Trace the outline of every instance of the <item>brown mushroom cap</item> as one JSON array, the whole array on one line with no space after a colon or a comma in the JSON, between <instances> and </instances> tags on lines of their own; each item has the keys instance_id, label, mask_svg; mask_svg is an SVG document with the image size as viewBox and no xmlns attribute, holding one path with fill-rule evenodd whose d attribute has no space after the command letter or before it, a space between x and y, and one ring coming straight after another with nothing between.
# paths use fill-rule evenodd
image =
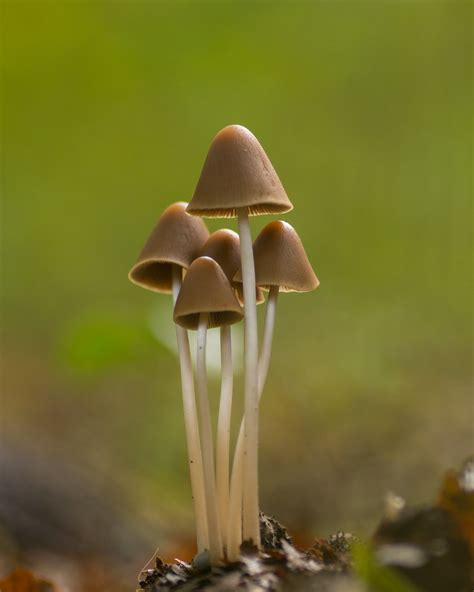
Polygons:
<instances>
[{"instance_id":1,"label":"brown mushroom cap","mask_svg":"<svg viewBox=\"0 0 474 592\"><path fill-rule=\"evenodd\" d=\"M309 261L300 238L294 228L289 224L283 221L274 221L265 226L255 240L253 246L255 266L256 284L265 290L269 290L271 286L279 286L281 292L306 292L316 289L319 285L319 281L315 274ZM240 268L234 277L234 281L242 281Z\"/></svg>"},{"instance_id":2,"label":"brown mushroom cap","mask_svg":"<svg viewBox=\"0 0 474 592\"><path fill-rule=\"evenodd\" d=\"M219 229L210 235L200 252L200 256L207 256L215 260L220 266L236 291L237 298L240 304L243 305L243 296L242 283L233 283L233 278L240 266L240 242L239 235L235 232L229 229ZM256 303L260 304L264 302L265 298L262 290L257 287L256 292Z\"/></svg>"},{"instance_id":3,"label":"brown mushroom cap","mask_svg":"<svg viewBox=\"0 0 474 592\"><path fill-rule=\"evenodd\" d=\"M235 232L229 229L219 229L211 234L202 248L200 252L200 256L206 256L215 260L220 266L229 280L231 282L240 265L240 244L239 235Z\"/></svg>"},{"instance_id":4,"label":"brown mushroom cap","mask_svg":"<svg viewBox=\"0 0 474 592\"><path fill-rule=\"evenodd\" d=\"M141 252L136 263L131 269L128 276L133 283L150 290L169 294L172 290L172 266L177 265L185 269L189 267L194 259L199 256L199 252L209 235L209 231L201 219L191 216L186 212L187 202L176 202L167 208L161 216Z\"/></svg>"},{"instance_id":5,"label":"brown mushroom cap","mask_svg":"<svg viewBox=\"0 0 474 592\"><path fill-rule=\"evenodd\" d=\"M194 215L208 217L235 217L237 208L248 208L249 215L284 213L294 208L288 198L279 178L264 150L254 135L245 127L238 125L231 125L224 128L216 135L211 144L198 182L194 194L187 211Z\"/></svg>"},{"instance_id":6,"label":"brown mushroom cap","mask_svg":"<svg viewBox=\"0 0 474 592\"><path fill-rule=\"evenodd\" d=\"M196 330L198 326L200 313L209 313L208 328L233 324L240 321L243 316L243 312L235 296L230 283L225 274L217 262L209 257L200 257L191 264L185 276L174 310L174 321L186 329Z\"/></svg>"}]
</instances>

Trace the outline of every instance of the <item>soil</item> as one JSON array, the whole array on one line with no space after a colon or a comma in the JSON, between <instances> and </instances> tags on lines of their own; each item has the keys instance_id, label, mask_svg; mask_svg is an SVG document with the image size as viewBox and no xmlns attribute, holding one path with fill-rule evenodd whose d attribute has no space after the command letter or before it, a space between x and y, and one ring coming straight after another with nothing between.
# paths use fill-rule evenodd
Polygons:
<instances>
[{"instance_id":1,"label":"soil","mask_svg":"<svg viewBox=\"0 0 474 592\"><path fill-rule=\"evenodd\" d=\"M140 592L196 591L211 592L224 592L238 589L256 592L442 592L472 592L474 586L474 458L467 460L459 472L449 471L442 485L437 501L433 505L416 508L406 508L402 500L395 498L388 500L386 512L371 540L363 544L351 534L340 532L327 539L316 539L311 548L304 550L295 547L286 529L273 518L261 514L260 525L263 551L258 552L251 543L245 542L241 548L241 561L234 563L225 563L211 567L205 554L196 557L191 564L177 560L172 564L165 564L157 557L155 568L142 573Z\"/></svg>"}]
</instances>

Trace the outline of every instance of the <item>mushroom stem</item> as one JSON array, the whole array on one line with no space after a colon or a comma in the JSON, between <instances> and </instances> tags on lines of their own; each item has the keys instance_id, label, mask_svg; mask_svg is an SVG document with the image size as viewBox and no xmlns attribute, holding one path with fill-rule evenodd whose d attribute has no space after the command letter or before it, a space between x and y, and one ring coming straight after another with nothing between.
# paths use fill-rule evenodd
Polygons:
<instances>
[{"instance_id":1,"label":"mushroom stem","mask_svg":"<svg viewBox=\"0 0 474 592\"><path fill-rule=\"evenodd\" d=\"M227 552L229 561L236 561L239 556L240 545L242 541L241 530L241 515L243 491L243 455L244 431L245 417L241 423L234 455L230 491L229 514L227 541ZM259 387L259 401L262 396L268 372L269 364L270 360L276 313L276 309L279 291L279 286L271 286L266 306L262 347L258 365Z\"/></svg>"},{"instance_id":2,"label":"mushroom stem","mask_svg":"<svg viewBox=\"0 0 474 592\"><path fill-rule=\"evenodd\" d=\"M232 356L231 329L229 325L223 325L220 329L221 357L221 385L217 435L217 448L216 471L217 493L219 508L221 532L223 544L226 545L229 502L229 467L230 457L229 453L230 443L230 430L233 392L233 369Z\"/></svg>"},{"instance_id":3,"label":"mushroom stem","mask_svg":"<svg viewBox=\"0 0 474 592\"><path fill-rule=\"evenodd\" d=\"M244 350L245 392L244 412L246 417L244 433L243 504L243 539L252 541L256 546L260 547L258 484L258 434L259 426L258 383L258 345L255 274L252 240L247 208L239 208L237 212L241 249L241 263L244 300Z\"/></svg>"},{"instance_id":4,"label":"mushroom stem","mask_svg":"<svg viewBox=\"0 0 474 592\"><path fill-rule=\"evenodd\" d=\"M258 366L259 401L261 399L268 372L271 355L272 344L275 322L277 304L279 292L279 286L275 286L271 285L266 306L265 315L262 346Z\"/></svg>"},{"instance_id":5,"label":"mushroom stem","mask_svg":"<svg viewBox=\"0 0 474 592\"><path fill-rule=\"evenodd\" d=\"M227 559L230 561L238 561L240 554L240 546L242 542L242 508L243 486L243 451L244 429L244 420L242 420L240 428L233 461L230 486L229 515L227 526Z\"/></svg>"},{"instance_id":6,"label":"mushroom stem","mask_svg":"<svg viewBox=\"0 0 474 592\"><path fill-rule=\"evenodd\" d=\"M191 356L187 331L176 323L176 332L180 365L182 393L188 459L195 517L196 529L197 549L199 553L209 547L208 529L207 524L203 468L199 430L194 388ZM172 265L172 281L173 301L175 305L182 283L182 268L177 265Z\"/></svg>"},{"instance_id":7,"label":"mushroom stem","mask_svg":"<svg viewBox=\"0 0 474 592\"><path fill-rule=\"evenodd\" d=\"M209 536L209 551L211 563L215 563L223 558L223 551L216 495L216 490L212 428L207 385L206 362L206 348L208 324L208 313L200 313L197 334L196 373L197 405L200 423L204 476L204 485L206 500L208 530Z\"/></svg>"}]
</instances>

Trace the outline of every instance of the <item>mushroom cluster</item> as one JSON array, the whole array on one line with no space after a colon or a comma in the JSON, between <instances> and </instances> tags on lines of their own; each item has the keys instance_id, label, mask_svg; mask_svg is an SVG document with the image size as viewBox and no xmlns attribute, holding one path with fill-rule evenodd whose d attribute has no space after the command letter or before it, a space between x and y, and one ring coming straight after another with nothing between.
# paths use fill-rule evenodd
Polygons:
<instances>
[{"instance_id":1,"label":"mushroom cluster","mask_svg":"<svg viewBox=\"0 0 474 592\"><path fill-rule=\"evenodd\" d=\"M231 125L221 130L213 139L191 202L175 202L164 211L129 274L130 281L149 290L172 294L179 356L187 448L196 527L197 552L208 551L211 563L238 560L242 541L249 541L259 549L260 542L258 487L258 450L259 404L268 373L279 292L307 292L315 289L319 284L298 235L292 226L280 220L266 225L252 244L249 216L286 213L293 208L271 163L256 137L247 129L239 125ZM244 412L230 470L230 441L233 383L232 340L230 326L244 319ZM206 373L206 348L207 330L220 327L221 365L221 385L215 450ZM209 234L202 217L237 217L239 234L226 228ZM258 343L257 304L264 302L263 291L268 291L261 348ZM188 330L197 331L197 347L193 364L188 337Z\"/></svg>"}]
</instances>

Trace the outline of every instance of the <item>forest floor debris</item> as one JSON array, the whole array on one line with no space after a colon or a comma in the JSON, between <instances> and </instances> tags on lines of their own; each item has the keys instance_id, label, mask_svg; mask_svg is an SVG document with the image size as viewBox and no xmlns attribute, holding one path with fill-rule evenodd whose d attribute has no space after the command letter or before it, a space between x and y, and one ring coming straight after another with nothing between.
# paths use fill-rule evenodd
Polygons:
<instances>
[{"instance_id":1,"label":"forest floor debris","mask_svg":"<svg viewBox=\"0 0 474 592\"><path fill-rule=\"evenodd\" d=\"M451 471L447 473L437 500L433 505L416 508L407 508L400 498L391 498L386 512L369 544L363 544L351 534L340 532L326 539L316 539L312 547L306 550L295 548L286 529L274 519L262 513L260 517L261 537L264 551L260 555L252 544L244 543L241 548L242 556L239 562L225 563L211 568L204 557L197 557L192 564L176 560L174 564L165 564L157 557L155 567L141 574L140 592L192 592L224 592L239 589L258 592L471 592L474 584L474 457L466 461L459 472Z\"/></svg>"}]
</instances>

